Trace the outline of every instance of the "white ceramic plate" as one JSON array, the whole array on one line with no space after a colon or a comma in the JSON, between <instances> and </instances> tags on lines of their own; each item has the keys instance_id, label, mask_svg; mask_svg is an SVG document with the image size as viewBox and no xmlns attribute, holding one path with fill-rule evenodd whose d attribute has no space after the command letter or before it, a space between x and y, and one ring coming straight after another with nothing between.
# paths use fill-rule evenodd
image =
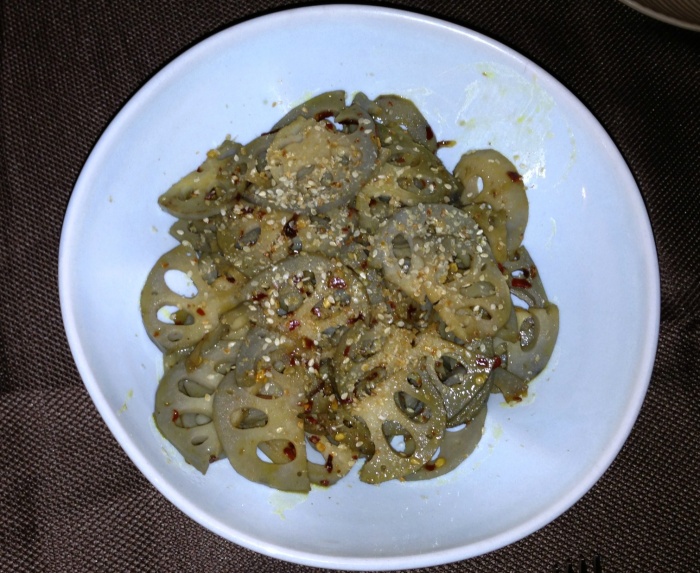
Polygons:
<instances>
[{"instance_id":1,"label":"white ceramic plate","mask_svg":"<svg viewBox=\"0 0 700 573\"><path fill-rule=\"evenodd\" d=\"M77 182L65 220L60 252L60 294L67 336L81 375L102 417L134 463L162 494L189 516L220 536L267 555L319 567L384 570L436 565L482 554L516 541L547 524L576 502L608 468L631 430L645 394L655 354L659 319L659 283L655 248L645 208L629 170L607 134L580 102L547 73L515 52L475 32L427 17L389 9L347 5L301 8L251 20L214 35L182 54L146 83L116 117L93 150ZM473 455L453 474L429 482L365 485L352 476L330 489L315 489L308 495L281 493L242 480L225 461L213 465L205 477L187 465L156 431L152 419L155 389L162 368L160 354L146 336L139 313L139 293L157 257L175 244L167 231L173 220L159 209L155 200L169 185L201 162L207 150L219 144L227 134L244 142L265 131L289 108L318 92L340 88L369 94L397 93L411 98L427 116L439 139L455 139L458 145L440 152L449 167L468 149L492 146L514 160L530 189L531 214L525 240L561 313L561 333L551 365L531 387L531 397L516 407L506 407L494 395L483 440Z\"/></svg>"},{"instance_id":2,"label":"white ceramic plate","mask_svg":"<svg viewBox=\"0 0 700 573\"><path fill-rule=\"evenodd\" d=\"M620 0L625 4L638 11L646 15L669 24L696 31L700 31L700 3L696 0Z\"/></svg>"}]
</instances>

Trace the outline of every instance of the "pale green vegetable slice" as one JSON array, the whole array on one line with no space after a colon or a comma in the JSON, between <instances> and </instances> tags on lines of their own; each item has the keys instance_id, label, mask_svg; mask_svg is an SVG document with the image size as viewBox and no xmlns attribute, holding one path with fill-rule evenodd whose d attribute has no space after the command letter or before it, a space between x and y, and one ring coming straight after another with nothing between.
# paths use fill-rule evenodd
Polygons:
<instances>
[{"instance_id":1,"label":"pale green vegetable slice","mask_svg":"<svg viewBox=\"0 0 700 573\"><path fill-rule=\"evenodd\" d=\"M281 119L272 127L271 132L275 132L288 125L300 117L307 118L311 118L319 121L326 118L336 116L346 105L346 92L342 90L335 90L322 93L293 108Z\"/></svg>"},{"instance_id":2,"label":"pale green vegetable slice","mask_svg":"<svg viewBox=\"0 0 700 573\"><path fill-rule=\"evenodd\" d=\"M495 372L503 369L496 369L487 378L484 384L478 386L473 397L465 406L450 422L450 427L454 427L464 423L467 423L475 418L479 413L487 404L490 394L495 392L494 388Z\"/></svg>"},{"instance_id":3,"label":"pale green vegetable slice","mask_svg":"<svg viewBox=\"0 0 700 573\"><path fill-rule=\"evenodd\" d=\"M479 225L488 241L494 257L497 261L502 263L508 260L508 252L507 247L508 243L507 226L506 228L507 215L504 210L495 210L491 208L485 203L470 204L462 209Z\"/></svg>"},{"instance_id":4,"label":"pale green vegetable slice","mask_svg":"<svg viewBox=\"0 0 700 573\"><path fill-rule=\"evenodd\" d=\"M424 116L411 100L394 94L385 94L377 97L368 109L378 123L385 125L391 123L401 125L409 134L412 140L425 147L434 155L439 147L433 130Z\"/></svg>"},{"instance_id":5,"label":"pale green vegetable slice","mask_svg":"<svg viewBox=\"0 0 700 573\"><path fill-rule=\"evenodd\" d=\"M423 354L414 348L414 336L405 329L378 324L370 328L358 322L340 341L334 357L336 393L341 404L348 404L349 413L365 422L375 450L360 471L361 480L376 483L401 477L426 462L438 446L438 442L447 422L443 398L427 375L422 377L416 357ZM404 442L400 449L393 443L397 440Z\"/></svg>"},{"instance_id":6,"label":"pale green vegetable slice","mask_svg":"<svg viewBox=\"0 0 700 573\"><path fill-rule=\"evenodd\" d=\"M536 308L532 307L527 310L516 307L516 312L520 334L520 341L513 343L507 343L508 355L507 370L527 381L531 380L543 370L551 357L558 334L559 326L559 309L554 303L547 303L544 308Z\"/></svg>"},{"instance_id":7,"label":"pale green vegetable slice","mask_svg":"<svg viewBox=\"0 0 700 573\"><path fill-rule=\"evenodd\" d=\"M426 374L442 396L449 425L453 422L486 383L491 370L489 362L473 350L445 340L435 333L427 332L418 337L411 352L417 359Z\"/></svg>"},{"instance_id":8,"label":"pale green vegetable slice","mask_svg":"<svg viewBox=\"0 0 700 573\"><path fill-rule=\"evenodd\" d=\"M285 235L292 238L296 246L290 246L290 251L321 254L327 257L338 257L343 247L353 244L356 231L359 235L360 229L357 211L349 205L343 205L323 213L302 215L295 214L288 222L285 229Z\"/></svg>"},{"instance_id":9,"label":"pale green vegetable slice","mask_svg":"<svg viewBox=\"0 0 700 573\"><path fill-rule=\"evenodd\" d=\"M266 152L265 163L258 169L259 173L251 180L257 183L247 189L244 194L247 199L259 205L299 213L320 213L349 203L374 170L377 158L377 145L374 138L374 124L368 114L362 114L362 109L346 108L336 117L336 121L354 125L353 131L336 129L334 124L323 119L319 121L301 116L277 131Z\"/></svg>"},{"instance_id":10,"label":"pale green vegetable slice","mask_svg":"<svg viewBox=\"0 0 700 573\"><path fill-rule=\"evenodd\" d=\"M510 294L506 280L492 256L489 245L476 223L464 212L450 205L423 205L402 209L380 230L374 242L374 257L382 266L386 278L420 303L427 297L446 326L446 330L467 341L486 336L493 336L508 320L511 310Z\"/></svg>"},{"instance_id":11,"label":"pale green vegetable slice","mask_svg":"<svg viewBox=\"0 0 700 573\"><path fill-rule=\"evenodd\" d=\"M178 242L182 243L185 247L192 248L201 256L205 254L209 254L217 250L216 239L216 232L222 220L222 216L220 214L216 216L206 217L203 219L178 219L171 227L169 232Z\"/></svg>"},{"instance_id":12,"label":"pale green vegetable slice","mask_svg":"<svg viewBox=\"0 0 700 573\"><path fill-rule=\"evenodd\" d=\"M503 367L494 370L493 375L494 386L503 396L507 403L520 402L528 394L528 382L524 379L514 374Z\"/></svg>"},{"instance_id":13,"label":"pale green vegetable slice","mask_svg":"<svg viewBox=\"0 0 700 573\"><path fill-rule=\"evenodd\" d=\"M267 209L238 199L222 219L216 231L216 238L219 250L227 261L248 278L256 274L265 268L288 257L289 240L284 233L285 226L290 217L288 213L273 209Z\"/></svg>"},{"instance_id":14,"label":"pale green vegetable slice","mask_svg":"<svg viewBox=\"0 0 700 573\"><path fill-rule=\"evenodd\" d=\"M506 281L504 277L493 260L475 257L469 269L458 274L462 275L444 283L447 293L433 306L445 323L448 330L465 340L471 340L494 335L509 319L512 304Z\"/></svg>"},{"instance_id":15,"label":"pale green vegetable slice","mask_svg":"<svg viewBox=\"0 0 700 573\"><path fill-rule=\"evenodd\" d=\"M202 473L206 473L210 462L219 458L222 452L220 440L212 422L213 410L213 395L225 372L230 369L237 356L237 342L222 341L210 348L199 357L196 368L188 368L185 358L166 371L158 386L156 394L154 419L159 430L177 449L186 461Z\"/></svg>"},{"instance_id":16,"label":"pale green vegetable slice","mask_svg":"<svg viewBox=\"0 0 700 573\"><path fill-rule=\"evenodd\" d=\"M217 149L209 151L206 159L198 168L181 179L159 198L159 203L162 208L174 216L184 219L200 219L217 214L234 201L247 184L244 177L247 168L241 151L242 145L226 139Z\"/></svg>"},{"instance_id":17,"label":"pale green vegetable slice","mask_svg":"<svg viewBox=\"0 0 700 573\"><path fill-rule=\"evenodd\" d=\"M259 324L299 341L309 340L316 344L321 344L338 329L354 323L369 315L369 310L366 293L362 284L352 270L338 262L319 255L302 254L288 258L252 278L246 287L244 296L250 308L257 311Z\"/></svg>"},{"instance_id":18,"label":"pale green vegetable slice","mask_svg":"<svg viewBox=\"0 0 700 573\"><path fill-rule=\"evenodd\" d=\"M374 445L374 454L364 464L360 471L360 479L368 483L380 483L388 480L401 478L411 473L430 460L439 445L446 427L446 416L441 396L430 382L417 385L410 370L398 370L377 383L369 395L364 396L353 404L351 411L368 425Z\"/></svg>"},{"instance_id":19,"label":"pale green vegetable slice","mask_svg":"<svg viewBox=\"0 0 700 573\"><path fill-rule=\"evenodd\" d=\"M505 228L505 250L501 243L493 245L498 262L503 262L514 255L516 250L522 242L528 219L529 205L523 181L515 166L504 156L495 150L485 149L471 152L462 156L454 170L455 176L460 179L464 188L461 200L466 205L474 204L499 212L503 212L504 216L497 219Z\"/></svg>"},{"instance_id":20,"label":"pale green vegetable slice","mask_svg":"<svg viewBox=\"0 0 700 573\"><path fill-rule=\"evenodd\" d=\"M508 277L508 283L511 290L512 294L525 302L531 307L544 308L548 302L548 298L545 291L544 286L537 267L534 262L531 256L525 247L521 246L516 251L511 260L502 263Z\"/></svg>"},{"instance_id":21,"label":"pale green vegetable slice","mask_svg":"<svg viewBox=\"0 0 700 573\"><path fill-rule=\"evenodd\" d=\"M336 443L332 442L325 436L318 436L312 435L308 437L311 445L324 459L324 463L317 463L309 461L308 466L309 478L311 483L316 485L325 486L333 485L346 476L355 464L358 457L355 452L355 450L344 443Z\"/></svg>"},{"instance_id":22,"label":"pale green vegetable slice","mask_svg":"<svg viewBox=\"0 0 700 573\"><path fill-rule=\"evenodd\" d=\"M475 222L459 209L448 205L431 205L421 204L414 207L401 209L381 228L372 242L374 249L372 253L373 262L382 268L385 278L399 287L420 303L426 295L433 304L447 294L443 286L451 270L458 271L460 266L469 266L477 246L488 256L488 243L478 235L479 229Z\"/></svg>"},{"instance_id":23,"label":"pale green vegetable slice","mask_svg":"<svg viewBox=\"0 0 700 573\"><path fill-rule=\"evenodd\" d=\"M150 272L141 294L141 313L148 335L161 350L167 353L183 349L194 345L208 332L218 326L220 314L233 307L242 300L241 285L234 284L222 277L209 284L202 274L199 259L193 249L181 245L164 254L156 263ZM174 291L168 284L167 275L170 271L176 273L181 277L189 279L196 292L190 296Z\"/></svg>"},{"instance_id":24,"label":"pale green vegetable slice","mask_svg":"<svg viewBox=\"0 0 700 573\"><path fill-rule=\"evenodd\" d=\"M410 331L379 323L370 327L359 321L340 339L333 357L335 376L333 383L336 394L341 403L350 403L372 393L377 385L382 383L383 379L397 371L409 368L411 346L414 338Z\"/></svg>"},{"instance_id":25,"label":"pale green vegetable slice","mask_svg":"<svg viewBox=\"0 0 700 573\"><path fill-rule=\"evenodd\" d=\"M249 349L242 349L235 371L227 375L219 385L214 400L214 424L226 454L233 468L246 479L285 491L304 492L310 490L307 462L305 436L301 418L306 387L309 382L309 374L305 367L293 366L287 361L281 372L272 365L284 357L289 348L275 346L268 332L257 329L250 332L246 340ZM266 451L274 455L266 461L262 455ZM283 457L273 454L282 451ZM248 359L244 364L240 361L244 357Z\"/></svg>"},{"instance_id":26,"label":"pale green vegetable slice","mask_svg":"<svg viewBox=\"0 0 700 573\"><path fill-rule=\"evenodd\" d=\"M373 233L382 222L402 207L413 206L423 203L444 203L452 195L457 193L459 183L430 150L413 140L409 134L395 124L378 126L377 132L382 146L381 163L371 178L358 192L355 207L359 210L362 226Z\"/></svg>"},{"instance_id":27,"label":"pale green vegetable slice","mask_svg":"<svg viewBox=\"0 0 700 573\"><path fill-rule=\"evenodd\" d=\"M346 444L336 444L332 442L325 436L309 436L315 440L309 440L309 447L316 451L318 456L322 458L323 462L314 462L307 458L308 475L310 484L326 487L336 483L345 476L356 462L356 457L351 449ZM289 462L289 443L285 440L276 439L260 443L258 447L263 454L274 464L285 464Z\"/></svg>"},{"instance_id":28,"label":"pale green vegetable slice","mask_svg":"<svg viewBox=\"0 0 700 573\"><path fill-rule=\"evenodd\" d=\"M473 419L458 428L452 429L447 429L440 443L439 450L434 454L433 458L414 472L404 477L408 481L414 481L437 478L454 470L466 460L476 448L483 435L487 411L485 404Z\"/></svg>"}]
</instances>

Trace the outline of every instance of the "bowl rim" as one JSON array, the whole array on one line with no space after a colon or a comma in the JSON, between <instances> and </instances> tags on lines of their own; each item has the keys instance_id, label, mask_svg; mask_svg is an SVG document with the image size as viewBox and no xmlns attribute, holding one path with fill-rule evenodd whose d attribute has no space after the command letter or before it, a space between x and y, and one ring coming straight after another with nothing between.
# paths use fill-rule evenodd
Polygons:
<instances>
[{"instance_id":1,"label":"bowl rim","mask_svg":"<svg viewBox=\"0 0 700 573\"><path fill-rule=\"evenodd\" d=\"M700 31L700 23L697 23L679 18L659 11L653 8L647 6L641 2L633 0L618 0L621 2L631 8L647 16L667 24L693 31Z\"/></svg>"}]
</instances>

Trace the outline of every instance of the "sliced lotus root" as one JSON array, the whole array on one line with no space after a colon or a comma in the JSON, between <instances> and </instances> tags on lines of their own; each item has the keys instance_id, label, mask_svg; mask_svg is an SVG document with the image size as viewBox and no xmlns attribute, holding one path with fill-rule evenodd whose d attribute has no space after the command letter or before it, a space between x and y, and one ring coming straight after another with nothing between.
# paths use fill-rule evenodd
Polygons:
<instances>
[{"instance_id":1,"label":"sliced lotus root","mask_svg":"<svg viewBox=\"0 0 700 573\"><path fill-rule=\"evenodd\" d=\"M307 438L312 448L323 458L323 463L317 463L309 460L308 465L309 479L312 484L323 486L333 485L348 474L357 461L358 455L355 448L352 448L345 443L332 442L325 436L311 435Z\"/></svg>"},{"instance_id":2,"label":"sliced lotus root","mask_svg":"<svg viewBox=\"0 0 700 573\"><path fill-rule=\"evenodd\" d=\"M172 225L169 231L170 235L186 247L192 248L201 256L213 253L218 250L218 246L216 242L216 234L219 226L223 221L223 216L220 214L195 220L189 219L178 219Z\"/></svg>"},{"instance_id":3,"label":"sliced lotus root","mask_svg":"<svg viewBox=\"0 0 700 573\"><path fill-rule=\"evenodd\" d=\"M401 207L417 205L421 203L443 203L460 189L461 185L430 150L415 141L397 123L378 126L377 131L382 147L380 155L380 165L369 180L358 193L355 205L360 214L360 220L364 228L372 232L376 231L384 220L388 219Z\"/></svg>"},{"instance_id":4,"label":"sliced lotus root","mask_svg":"<svg viewBox=\"0 0 700 573\"><path fill-rule=\"evenodd\" d=\"M421 205L416 207L402 209L383 227L377 237L372 255L382 266L386 278L422 304L427 297L446 326L446 330L467 341L486 336L493 336L509 317L511 304L508 286L491 254L489 245L478 226L468 215L455 207L446 205Z\"/></svg>"},{"instance_id":5,"label":"sliced lotus root","mask_svg":"<svg viewBox=\"0 0 700 573\"><path fill-rule=\"evenodd\" d=\"M199 219L218 214L234 201L247 184L244 177L247 168L242 152L242 145L226 139L217 149L209 151L206 159L198 168L181 179L159 198L159 205L169 213L181 219Z\"/></svg>"},{"instance_id":6,"label":"sliced lotus root","mask_svg":"<svg viewBox=\"0 0 700 573\"><path fill-rule=\"evenodd\" d=\"M273 133L288 125L300 117L314 119L318 121L330 117L335 117L342 109L346 107L346 92L342 89L325 92L313 97L292 109L288 112L272 127L271 132Z\"/></svg>"},{"instance_id":7,"label":"sliced lotus root","mask_svg":"<svg viewBox=\"0 0 700 573\"><path fill-rule=\"evenodd\" d=\"M377 122L383 125L392 124L397 124L407 131L412 140L424 146L433 154L437 153L438 142L432 129L427 120L413 102L406 98L391 93L379 96L367 105L370 112Z\"/></svg>"},{"instance_id":8,"label":"sliced lotus root","mask_svg":"<svg viewBox=\"0 0 700 573\"><path fill-rule=\"evenodd\" d=\"M457 468L461 464L472 454L482 437L487 413L487 409L485 405L473 419L457 428L447 429L440 443L439 450L434 454L433 458L414 472L404 477L408 481L415 481L435 478L446 474Z\"/></svg>"},{"instance_id":9,"label":"sliced lotus root","mask_svg":"<svg viewBox=\"0 0 700 573\"><path fill-rule=\"evenodd\" d=\"M528 381L510 372L503 367L494 370L493 375L493 382L494 386L502 395L507 403L520 402L528 394Z\"/></svg>"},{"instance_id":10,"label":"sliced lotus root","mask_svg":"<svg viewBox=\"0 0 700 573\"><path fill-rule=\"evenodd\" d=\"M287 259L254 277L248 284L244 292L246 302L252 310L258 312L260 325L299 341L320 345L338 329L347 327L369 315L369 307L364 287L359 279L351 270L340 263L322 256L301 254Z\"/></svg>"},{"instance_id":11,"label":"sliced lotus root","mask_svg":"<svg viewBox=\"0 0 700 573\"><path fill-rule=\"evenodd\" d=\"M384 379L399 370L408 369L414 335L410 331L380 323L370 327L359 321L343 335L338 344L333 359L335 375L333 382L334 389L341 404L347 404L372 393L377 385L383 383Z\"/></svg>"},{"instance_id":12,"label":"sliced lotus root","mask_svg":"<svg viewBox=\"0 0 700 573\"><path fill-rule=\"evenodd\" d=\"M442 286L447 279L451 267L455 270L470 265L473 251L478 247L488 257L489 248L476 223L458 208L447 205L420 205L400 210L382 227L374 239L371 253L372 263L381 266L386 278L420 303L427 297L433 303L446 294Z\"/></svg>"},{"instance_id":13,"label":"sliced lotus root","mask_svg":"<svg viewBox=\"0 0 700 573\"><path fill-rule=\"evenodd\" d=\"M401 478L412 472L430 460L437 449L446 427L446 416L441 396L431 384L414 385L411 372L407 370L399 370L381 381L374 389L371 394L354 403L351 409L353 413L365 422L371 434L375 452L370 459L366 461L360 471L360 480L369 483L380 483L388 480Z\"/></svg>"},{"instance_id":14,"label":"sliced lotus root","mask_svg":"<svg viewBox=\"0 0 700 573\"><path fill-rule=\"evenodd\" d=\"M502 266L507 274L507 278L509 286L513 295L527 303L531 307L544 308L548 302L548 298L538 269L529 253L525 247L521 246L516 251L511 260L504 262Z\"/></svg>"},{"instance_id":15,"label":"sliced lotus root","mask_svg":"<svg viewBox=\"0 0 700 573\"><path fill-rule=\"evenodd\" d=\"M507 219L506 212L492 209L485 203L467 205L463 209L479 226L483 231L491 248L493 255L497 262L502 263L508 260L507 239L507 232L506 223Z\"/></svg>"},{"instance_id":16,"label":"sliced lotus root","mask_svg":"<svg viewBox=\"0 0 700 573\"><path fill-rule=\"evenodd\" d=\"M369 178L375 167L378 152L376 139L374 135L374 122L369 114L357 106L352 105L339 111L335 116L336 124L345 124L343 129L338 130L335 124L325 119L306 118L301 115L277 131L267 150L264 164L259 167L260 175L253 179L259 183L251 186L243 193L247 199L257 204L297 213L321 213L350 202L360 188Z\"/></svg>"},{"instance_id":17,"label":"sliced lotus root","mask_svg":"<svg viewBox=\"0 0 700 573\"><path fill-rule=\"evenodd\" d=\"M285 227L285 236L292 237L289 249L290 254L297 254L301 252L320 254L327 257L337 257L340 253L342 248L353 243L356 231L359 235L359 220L357 211L352 206L344 205L323 213L302 215L294 214L288 221Z\"/></svg>"},{"instance_id":18,"label":"sliced lotus root","mask_svg":"<svg viewBox=\"0 0 700 573\"><path fill-rule=\"evenodd\" d=\"M332 481L348 472L357 459L371 457L374 451L371 434L364 421L354 415L348 405L340 403L326 381L322 389L309 392L309 401L305 404L304 425L309 444L314 449L324 458L323 472L318 472L316 467L311 474L313 482L316 478ZM329 460L329 453L334 456ZM312 472L311 464L309 471Z\"/></svg>"},{"instance_id":19,"label":"sliced lotus root","mask_svg":"<svg viewBox=\"0 0 700 573\"><path fill-rule=\"evenodd\" d=\"M531 308L527 310L516 307L516 313L518 321L520 340L514 343L507 342L507 370L524 380L529 381L539 374L545 367L552 353L558 335L559 325L559 309L554 303L547 303L544 308Z\"/></svg>"},{"instance_id":20,"label":"sliced lotus root","mask_svg":"<svg viewBox=\"0 0 700 573\"><path fill-rule=\"evenodd\" d=\"M450 422L450 427L455 427L473 420L486 405L491 394L497 391L495 388L495 372L503 369L497 367L487 378L484 384L478 387L473 397L465 406Z\"/></svg>"},{"instance_id":21,"label":"sliced lotus root","mask_svg":"<svg viewBox=\"0 0 700 573\"><path fill-rule=\"evenodd\" d=\"M236 360L237 350L235 342L220 341L200 355L197 367L188 369L187 360L183 359L167 371L159 383L156 394L154 418L158 429L177 449L187 462L204 474L207 470L210 462L219 458L222 452L220 441L212 422L214 393L221 380Z\"/></svg>"},{"instance_id":22,"label":"sliced lotus root","mask_svg":"<svg viewBox=\"0 0 700 573\"><path fill-rule=\"evenodd\" d=\"M493 221L505 226L505 254L501 246L496 246L494 250L500 263L514 255L517 248L521 245L528 219L529 205L524 184L515 166L503 154L491 149L483 149L464 154L455 167L454 174L461 182L464 188L461 201L466 205L473 204L481 205L485 208L504 213L505 217ZM507 257L501 258L504 253Z\"/></svg>"},{"instance_id":23,"label":"sliced lotus root","mask_svg":"<svg viewBox=\"0 0 700 573\"><path fill-rule=\"evenodd\" d=\"M428 332L419 336L411 353L421 370L426 373L441 395L443 399L449 426L477 394L487 381L491 370L491 364L485 357L470 349L442 339L437 333Z\"/></svg>"},{"instance_id":24,"label":"sliced lotus root","mask_svg":"<svg viewBox=\"0 0 700 573\"><path fill-rule=\"evenodd\" d=\"M163 255L156 263L149 275L141 294L141 311L144 324L151 339L163 352L168 353L195 345L204 335L219 324L219 315L233 307L242 300L241 286L232 283L222 277L209 284L202 275L199 259L191 248L180 245ZM188 296L175 291L168 284L169 280L167 276L171 271L182 284L190 281L196 292Z\"/></svg>"},{"instance_id":25,"label":"sliced lotus root","mask_svg":"<svg viewBox=\"0 0 700 573\"><path fill-rule=\"evenodd\" d=\"M285 226L290 218L289 214L278 210L268 209L239 200L229 210L217 228L216 237L218 247L227 261L249 278L263 269L286 258L289 253L290 240L285 233Z\"/></svg>"},{"instance_id":26,"label":"sliced lotus root","mask_svg":"<svg viewBox=\"0 0 700 573\"><path fill-rule=\"evenodd\" d=\"M276 346L273 333L255 329L248 336L252 341L241 348L235 370L228 374L219 385L214 400L214 423L227 457L235 470L249 480L286 491L309 491L305 436L301 418L306 390L310 384L310 376L305 366L292 366L289 356L290 345ZM273 455L281 450L282 456Z\"/></svg>"},{"instance_id":27,"label":"sliced lotus root","mask_svg":"<svg viewBox=\"0 0 700 573\"><path fill-rule=\"evenodd\" d=\"M446 294L434 304L434 309L445 323L448 332L452 332L462 339L468 341L495 335L507 322L511 312L512 303L506 279L493 259L480 257L481 253L475 252L470 267L452 274L443 286Z\"/></svg>"}]
</instances>

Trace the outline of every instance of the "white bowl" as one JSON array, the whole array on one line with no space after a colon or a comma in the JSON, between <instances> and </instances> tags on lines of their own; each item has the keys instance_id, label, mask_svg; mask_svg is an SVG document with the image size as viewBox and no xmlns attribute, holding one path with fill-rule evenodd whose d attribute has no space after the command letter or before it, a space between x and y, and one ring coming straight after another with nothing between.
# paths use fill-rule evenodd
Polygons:
<instances>
[{"instance_id":1,"label":"white bowl","mask_svg":"<svg viewBox=\"0 0 700 573\"><path fill-rule=\"evenodd\" d=\"M648 16L671 25L696 31L700 31L700 4L695 0L620 0L625 4L634 9Z\"/></svg>"},{"instance_id":2,"label":"white bowl","mask_svg":"<svg viewBox=\"0 0 700 573\"><path fill-rule=\"evenodd\" d=\"M134 463L162 494L189 516L222 537L266 555L318 567L385 570L430 566L476 556L516 541L544 526L574 504L606 470L627 438L643 401L655 356L659 318L659 280L655 248L646 211L634 179L610 138L581 103L546 72L505 46L464 28L420 15L383 8L347 5L300 8L247 21L206 39L174 60L147 82L115 118L93 150L77 182L65 219L60 252L60 296L67 335L79 372L102 417ZM148 338L139 316L139 293L155 260L175 243L167 231L173 219L159 209L156 199L170 184L200 163L206 151L220 143L228 133L243 142L270 128L286 110L317 92L338 88L369 94L395 93L409 97L425 112L439 139L454 139L457 145L440 153L450 169L467 149L494 147L515 161L529 187L531 211L525 242L537 262L549 295L562 311L560 336L550 367L532 384L530 398L514 408L492 396L484 438L472 456L453 474L427 482L366 485L352 475L330 489L315 489L308 495L282 493L245 481L225 462L214 464L205 477L186 464L157 431L152 420L155 388L162 370L160 354Z\"/></svg>"}]
</instances>

